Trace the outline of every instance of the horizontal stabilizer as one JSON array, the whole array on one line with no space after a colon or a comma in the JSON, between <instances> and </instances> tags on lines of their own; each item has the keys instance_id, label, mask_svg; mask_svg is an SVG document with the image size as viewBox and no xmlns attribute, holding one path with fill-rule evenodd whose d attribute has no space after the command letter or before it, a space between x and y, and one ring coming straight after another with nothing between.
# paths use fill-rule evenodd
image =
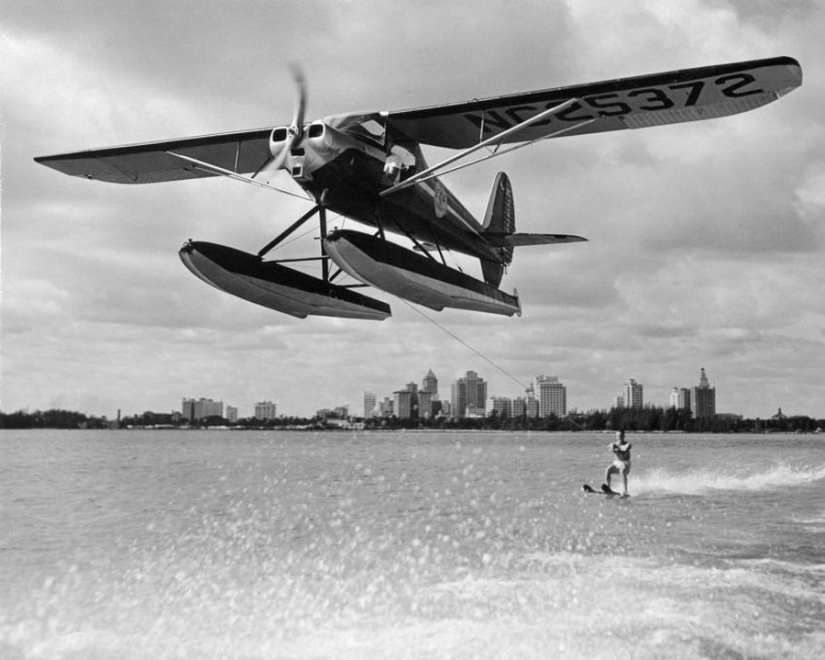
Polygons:
<instances>
[{"instance_id":1,"label":"horizontal stabilizer","mask_svg":"<svg viewBox=\"0 0 825 660\"><path fill-rule=\"evenodd\" d=\"M579 242L588 241L584 237L573 235L559 234L517 233L512 234L494 233L485 232L483 236L495 245L503 247L507 246L512 247L518 247Z\"/></svg>"}]
</instances>

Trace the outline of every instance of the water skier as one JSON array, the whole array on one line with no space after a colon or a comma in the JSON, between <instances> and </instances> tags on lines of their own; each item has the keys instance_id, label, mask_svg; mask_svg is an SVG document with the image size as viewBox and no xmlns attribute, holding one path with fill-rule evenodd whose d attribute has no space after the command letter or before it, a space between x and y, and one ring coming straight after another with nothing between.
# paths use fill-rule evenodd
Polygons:
<instances>
[{"instance_id":1,"label":"water skier","mask_svg":"<svg viewBox=\"0 0 825 660\"><path fill-rule=\"evenodd\" d=\"M607 468L605 476L607 487L610 488L612 475L617 473L622 475L624 490L623 494L628 496L628 487L627 480L631 467L631 444L625 440L625 432L623 430L616 432L616 441L608 445L614 456L614 462Z\"/></svg>"}]
</instances>

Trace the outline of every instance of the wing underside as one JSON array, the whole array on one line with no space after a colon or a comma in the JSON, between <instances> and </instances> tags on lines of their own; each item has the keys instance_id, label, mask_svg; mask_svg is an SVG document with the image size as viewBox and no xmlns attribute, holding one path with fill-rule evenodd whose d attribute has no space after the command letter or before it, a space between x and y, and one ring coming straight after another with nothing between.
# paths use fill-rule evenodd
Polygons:
<instances>
[{"instance_id":1,"label":"wing underside","mask_svg":"<svg viewBox=\"0 0 825 660\"><path fill-rule=\"evenodd\" d=\"M421 143L446 148L465 149L519 126L524 127L502 139L502 143L531 141L559 135L575 135L654 126L722 117L751 110L772 102L802 84L802 76L800 64L790 56L676 71L464 102L455 104L386 113L389 130ZM531 123L529 119L572 99L573 103L560 112Z\"/></svg>"},{"instance_id":2,"label":"wing underside","mask_svg":"<svg viewBox=\"0 0 825 660\"><path fill-rule=\"evenodd\" d=\"M34 158L37 162L69 175L115 183L132 184L165 182L215 176L228 173L253 173L265 163L270 156L268 142L271 129L255 130L132 145ZM212 168L197 163L208 163Z\"/></svg>"}]
</instances>

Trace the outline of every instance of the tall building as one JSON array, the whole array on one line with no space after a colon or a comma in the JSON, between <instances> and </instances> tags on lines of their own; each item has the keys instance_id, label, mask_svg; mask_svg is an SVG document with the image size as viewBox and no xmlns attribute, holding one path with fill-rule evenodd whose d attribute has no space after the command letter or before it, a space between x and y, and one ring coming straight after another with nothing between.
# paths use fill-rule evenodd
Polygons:
<instances>
[{"instance_id":1,"label":"tall building","mask_svg":"<svg viewBox=\"0 0 825 660\"><path fill-rule=\"evenodd\" d=\"M690 411L692 410L691 398L691 390L688 388L680 388L678 398L678 408Z\"/></svg>"},{"instance_id":2,"label":"tall building","mask_svg":"<svg viewBox=\"0 0 825 660\"><path fill-rule=\"evenodd\" d=\"M468 416L468 410L472 411L473 416L484 415L486 410L487 384L475 371L467 371L466 376L457 380L451 387L451 412L454 417L462 418Z\"/></svg>"},{"instance_id":3,"label":"tall building","mask_svg":"<svg viewBox=\"0 0 825 660\"><path fill-rule=\"evenodd\" d=\"M551 415L562 416L566 415L566 387L558 381L558 377L554 376L542 376L536 377L536 383L538 391L539 416L543 417L547 417Z\"/></svg>"},{"instance_id":4,"label":"tall building","mask_svg":"<svg viewBox=\"0 0 825 660\"><path fill-rule=\"evenodd\" d=\"M422 382L421 392L427 392L432 394L431 400L438 400L438 382L437 378L431 369L430 369Z\"/></svg>"},{"instance_id":5,"label":"tall building","mask_svg":"<svg viewBox=\"0 0 825 660\"><path fill-rule=\"evenodd\" d=\"M508 397L502 397L494 396L490 398L490 409L491 413L495 413L500 419L508 419L514 416L514 401Z\"/></svg>"},{"instance_id":6,"label":"tall building","mask_svg":"<svg viewBox=\"0 0 825 660\"><path fill-rule=\"evenodd\" d=\"M394 393L395 399L394 408L396 417L400 419L407 419L418 418L418 387L416 383L410 383L406 385L405 389Z\"/></svg>"},{"instance_id":7,"label":"tall building","mask_svg":"<svg viewBox=\"0 0 825 660\"><path fill-rule=\"evenodd\" d=\"M211 399L201 398L197 400L191 399L183 399L182 404L182 416L191 422L215 416L218 417L223 417L223 401L216 402Z\"/></svg>"},{"instance_id":8,"label":"tall building","mask_svg":"<svg viewBox=\"0 0 825 660\"><path fill-rule=\"evenodd\" d=\"M630 409L643 409L643 387L641 383L630 378L625 387L625 393L624 406Z\"/></svg>"},{"instance_id":9,"label":"tall building","mask_svg":"<svg viewBox=\"0 0 825 660\"><path fill-rule=\"evenodd\" d=\"M237 407L227 405L226 410L226 419L231 423L237 423L238 419L238 411Z\"/></svg>"},{"instance_id":10,"label":"tall building","mask_svg":"<svg viewBox=\"0 0 825 660\"><path fill-rule=\"evenodd\" d=\"M254 414L254 418L258 420L272 420L276 419L276 403L269 401L255 403Z\"/></svg>"},{"instance_id":11,"label":"tall building","mask_svg":"<svg viewBox=\"0 0 825 660\"><path fill-rule=\"evenodd\" d=\"M366 419L373 418L376 414L376 409L377 399L374 393L364 391L364 410L363 417Z\"/></svg>"},{"instance_id":12,"label":"tall building","mask_svg":"<svg viewBox=\"0 0 825 660\"><path fill-rule=\"evenodd\" d=\"M530 395L526 397L517 397L512 402L512 413L513 417L522 417L535 418L539 416L539 402L534 396Z\"/></svg>"},{"instance_id":13,"label":"tall building","mask_svg":"<svg viewBox=\"0 0 825 660\"><path fill-rule=\"evenodd\" d=\"M434 405L435 401L434 397L437 393L425 390L424 390L422 391L418 391L417 395L418 399L418 416L423 419L428 419L435 416Z\"/></svg>"},{"instance_id":14,"label":"tall building","mask_svg":"<svg viewBox=\"0 0 825 660\"><path fill-rule=\"evenodd\" d=\"M715 417L716 411L715 388L710 387L704 368L700 369L700 380L699 384L691 389L691 395L693 407L693 418L706 418Z\"/></svg>"},{"instance_id":15,"label":"tall building","mask_svg":"<svg viewBox=\"0 0 825 660\"><path fill-rule=\"evenodd\" d=\"M383 401L378 403L379 409L379 413L381 417L389 417L394 415L394 400L389 398L390 397L385 397Z\"/></svg>"}]
</instances>

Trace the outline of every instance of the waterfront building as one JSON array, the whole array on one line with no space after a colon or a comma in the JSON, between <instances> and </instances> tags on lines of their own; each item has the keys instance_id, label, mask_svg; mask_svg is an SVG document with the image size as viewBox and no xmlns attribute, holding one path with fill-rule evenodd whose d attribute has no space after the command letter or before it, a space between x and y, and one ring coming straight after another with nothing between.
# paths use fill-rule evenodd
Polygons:
<instances>
[{"instance_id":1,"label":"waterfront building","mask_svg":"<svg viewBox=\"0 0 825 660\"><path fill-rule=\"evenodd\" d=\"M377 399L374 393L365 391L363 395L364 397L363 417L366 419L373 418L376 414L376 409Z\"/></svg>"},{"instance_id":2,"label":"waterfront building","mask_svg":"<svg viewBox=\"0 0 825 660\"><path fill-rule=\"evenodd\" d=\"M349 414L348 405L341 406L338 406L332 409L328 408L317 410L315 414L315 417L329 421L331 419L340 419L345 420L349 418Z\"/></svg>"},{"instance_id":3,"label":"waterfront building","mask_svg":"<svg viewBox=\"0 0 825 660\"><path fill-rule=\"evenodd\" d=\"M554 376L542 376L536 377L536 383L538 391L538 404L539 408L538 412L539 416L544 417L555 415L560 417L566 415L566 387L558 381L558 377Z\"/></svg>"},{"instance_id":4,"label":"waterfront building","mask_svg":"<svg viewBox=\"0 0 825 660\"><path fill-rule=\"evenodd\" d=\"M223 401L216 402L211 399L201 398L197 400L184 398L182 401L182 417L192 422L211 417L223 417Z\"/></svg>"},{"instance_id":5,"label":"waterfront building","mask_svg":"<svg viewBox=\"0 0 825 660\"><path fill-rule=\"evenodd\" d=\"M533 385L526 390L527 397L516 397L512 402L512 417L525 417L534 418L539 416L539 402L535 397Z\"/></svg>"},{"instance_id":6,"label":"waterfront building","mask_svg":"<svg viewBox=\"0 0 825 660\"><path fill-rule=\"evenodd\" d=\"M394 408L396 416L400 419L411 419L418 418L419 407L418 403L418 387L416 383L408 383L404 390L394 392L395 402Z\"/></svg>"},{"instance_id":7,"label":"waterfront building","mask_svg":"<svg viewBox=\"0 0 825 660\"><path fill-rule=\"evenodd\" d=\"M486 417L486 408L471 405L467 407L465 417L471 419L482 419Z\"/></svg>"},{"instance_id":8,"label":"waterfront building","mask_svg":"<svg viewBox=\"0 0 825 660\"><path fill-rule=\"evenodd\" d=\"M276 403L269 401L263 401L255 403L254 412L254 419L263 421L276 419Z\"/></svg>"},{"instance_id":9,"label":"waterfront building","mask_svg":"<svg viewBox=\"0 0 825 660\"><path fill-rule=\"evenodd\" d=\"M236 407L227 405L226 410L226 419L231 423L237 423L238 419L238 408Z\"/></svg>"},{"instance_id":10,"label":"waterfront building","mask_svg":"<svg viewBox=\"0 0 825 660\"><path fill-rule=\"evenodd\" d=\"M394 415L394 400L386 396L383 401L378 404L379 410L379 415L383 418L389 417Z\"/></svg>"},{"instance_id":11,"label":"waterfront building","mask_svg":"<svg viewBox=\"0 0 825 660\"><path fill-rule=\"evenodd\" d=\"M434 397L437 393L425 390L424 390L417 393L418 399L418 416L423 419L428 419L434 417L436 413L434 406L435 402Z\"/></svg>"},{"instance_id":12,"label":"waterfront building","mask_svg":"<svg viewBox=\"0 0 825 660\"><path fill-rule=\"evenodd\" d=\"M487 383L473 371L467 371L465 377L460 378L451 386L451 409L453 416L461 418L469 416L468 412L471 407L475 416L480 409L483 417L486 408L487 390Z\"/></svg>"},{"instance_id":13,"label":"waterfront building","mask_svg":"<svg viewBox=\"0 0 825 660\"><path fill-rule=\"evenodd\" d=\"M625 387L625 394L624 405L628 408L641 410L643 407L643 384L632 379L629 380Z\"/></svg>"},{"instance_id":14,"label":"waterfront building","mask_svg":"<svg viewBox=\"0 0 825 660\"><path fill-rule=\"evenodd\" d=\"M500 397L494 396L490 398L490 412L500 418L512 418L514 415L514 409L513 400L508 397Z\"/></svg>"},{"instance_id":15,"label":"waterfront building","mask_svg":"<svg viewBox=\"0 0 825 660\"><path fill-rule=\"evenodd\" d=\"M437 378L431 369L429 369L427 374L422 382L421 393L426 392L431 394L431 400L438 400L438 382Z\"/></svg>"},{"instance_id":16,"label":"waterfront building","mask_svg":"<svg viewBox=\"0 0 825 660\"><path fill-rule=\"evenodd\" d=\"M691 400L692 400L691 394L691 390L688 388L680 388L679 391L678 404L678 408L690 411L692 410Z\"/></svg>"},{"instance_id":17,"label":"waterfront building","mask_svg":"<svg viewBox=\"0 0 825 660\"><path fill-rule=\"evenodd\" d=\"M693 407L692 411L694 418L713 418L716 414L716 407L715 388L711 387L707 378L704 368L700 369L700 380L699 384L691 389L691 395Z\"/></svg>"}]
</instances>

